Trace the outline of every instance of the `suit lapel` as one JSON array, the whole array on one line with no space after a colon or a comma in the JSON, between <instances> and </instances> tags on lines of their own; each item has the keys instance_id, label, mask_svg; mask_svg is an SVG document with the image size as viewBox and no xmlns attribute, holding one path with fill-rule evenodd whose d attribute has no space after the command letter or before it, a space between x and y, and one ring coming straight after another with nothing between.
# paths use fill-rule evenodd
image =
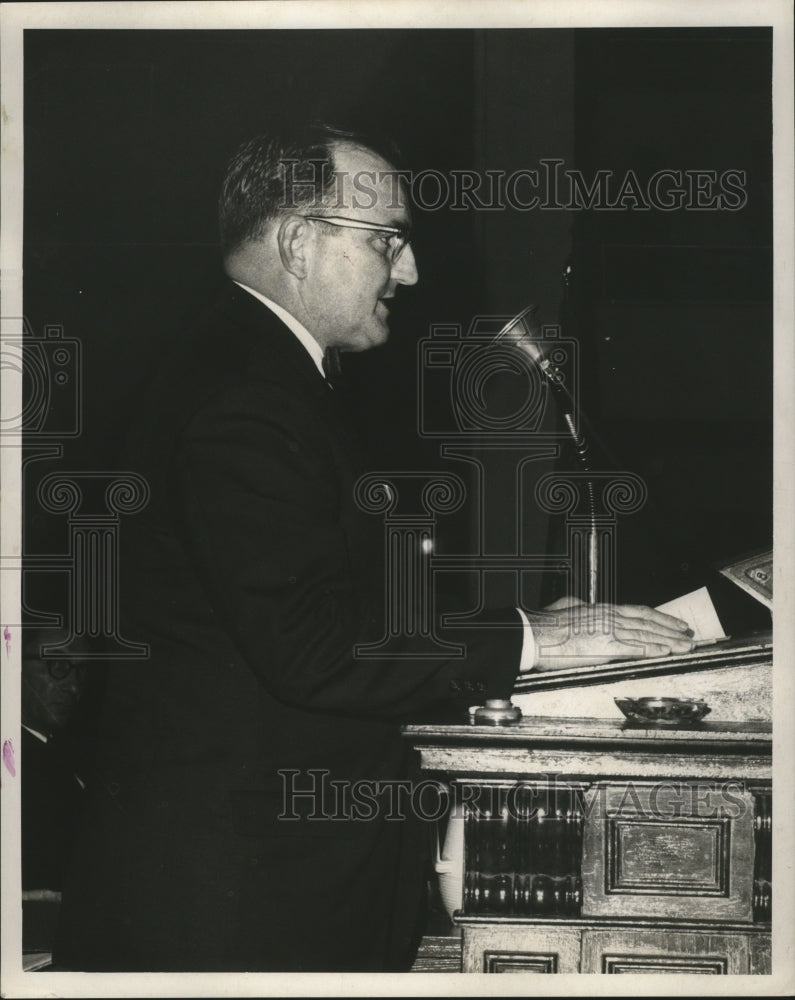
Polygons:
<instances>
[{"instance_id":1,"label":"suit lapel","mask_svg":"<svg viewBox=\"0 0 795 1000\"><path fill-rule=\"evenodd\" d=\"M355 502L354 489L357 480L367 469L360 435L349 410L344 378L332 388L321 375L306 349L298 339L270 309L249 293L230 281L227 291L228 306L244 340L244 351L249 351L250 363L261 365L271 376L278 371L280 381L295 383L296 391L310 392L317 420L321 421L328 435L334 464L339 476L340 498L340 526L346 537L348 551L356 579L364 579L372 569L367 563L374 541L379 553L383 545L380 540L381 528L376 518L360 510Z\"/></svg>"},{"instance_id":2,"label":"suit lapel","mask_svg":"<svg viewBox=\"0 0 795 1000\"><path fill-rule=\"evenodd\" d=\"M291 330L263 303L229 279L227 283L225 304L229 310L244 339L244 343L252 353L252 360L261 358L268 366L276 364L279 369L299 378L318 394L325 394L328 388L309 353Z\"/></svg>"}]
</instances>

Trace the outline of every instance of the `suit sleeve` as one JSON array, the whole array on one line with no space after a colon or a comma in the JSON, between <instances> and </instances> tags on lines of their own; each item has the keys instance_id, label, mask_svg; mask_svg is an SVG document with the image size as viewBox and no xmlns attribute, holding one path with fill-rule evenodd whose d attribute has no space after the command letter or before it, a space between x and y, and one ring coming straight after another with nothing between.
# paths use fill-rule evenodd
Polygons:
<instances>
[{"instance_id":1,"label":"suit sleeve","mask_svg":"<svg viewBox=\"0 0 795 1000\"><path fill-rule=\"evenodd\" d=\"M277 385L232 388L201 409L183 433L175 457L177 517L181 522L183 539L217 614L263 685L277 700L313 711L404 719L435 706L470 704L491 697L508 697L518 672L524 633L517 612L506 612L504 627L467 628L454 637L465 642L464 656L442 659L413 656L410 639L397 657L364 659L353 654L356 644L371 641L376 604L383 601L383 589L363 603L355 581L340 517L340 505L354 501L340 495L340 482L324 428L314 412Z\"/></svg>"}]
</instances>

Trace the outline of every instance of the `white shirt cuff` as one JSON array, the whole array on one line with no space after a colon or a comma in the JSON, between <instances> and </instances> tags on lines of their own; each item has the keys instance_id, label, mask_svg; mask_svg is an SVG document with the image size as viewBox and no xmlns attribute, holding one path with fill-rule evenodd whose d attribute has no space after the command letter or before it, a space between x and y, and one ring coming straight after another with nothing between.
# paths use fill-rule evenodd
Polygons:
<instances>
[{"instance_id":1,"label":"white shirt cuff","mask_svg":"<svg viewBox=\"0 0 795 1000\"><path fill-rule=\"evenodd\" d=\"M536 644L533 632L528 618L526 614L521 608L517 608L523 624L523 644L520 662L519 671L520 675L530 671L536 666Z\"/></svg>"}]
</instances>

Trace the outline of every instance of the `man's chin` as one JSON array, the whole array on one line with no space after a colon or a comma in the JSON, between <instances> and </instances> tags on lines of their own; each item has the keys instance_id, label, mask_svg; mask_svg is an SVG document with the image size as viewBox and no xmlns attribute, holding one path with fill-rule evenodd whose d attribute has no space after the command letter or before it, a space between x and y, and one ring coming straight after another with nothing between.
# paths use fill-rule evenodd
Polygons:
<instances>
[{"instance_id":1,"label":"man's chin","mask_svg":"<svg viewBox=\"0 0 795 1000\"><path fill-rule=\"evenodd\" d=\"M390 332L385 321L362 332L361 335L341 346L341 350L356 353L365 351L385 344L389 338Z\"/></svg>"},{"instance_id":2,"label":"man's chin","mask_svg":"<svg viewBox=\"0 0 795 1000\"><path fill-rule=\"evenodd\" d=\"M387 310L376 310L366 324L362 323L357 327L348 330L331 342L331 346L337 346L341 352L359 353L385 344L389 338L390 334Z\"/></svg>"},{"instance_id":3,"label":"man's chin","mask_svg":"<svg viewBox=\"0 0 795 1000\"><path fill-rule=\"evenodd\" d=\"M388 340L390 335L390 331L387 325L385 323L380 331L375 336L371 337L369 347L376 347L384 345Z\"/></svg>"}]
</instances>

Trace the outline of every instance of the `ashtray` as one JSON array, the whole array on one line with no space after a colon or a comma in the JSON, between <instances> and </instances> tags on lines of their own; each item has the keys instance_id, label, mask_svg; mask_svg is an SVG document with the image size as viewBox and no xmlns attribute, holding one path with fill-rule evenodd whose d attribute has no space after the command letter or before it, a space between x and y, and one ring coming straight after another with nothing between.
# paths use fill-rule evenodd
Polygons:
<instances>
[{"instance_id":1,"label":"ashtray","mask_svg":"<svg viewBox=\"0 0 795 1000\"><path fill-rule=\"evenodd\" d=\"M628 720L634 723L653 725L673 726L701 721L712 709L701 699L684 699L668 697L643 697L641 698L615 698L615 703Z\"/></svg>"}]
</instances>

